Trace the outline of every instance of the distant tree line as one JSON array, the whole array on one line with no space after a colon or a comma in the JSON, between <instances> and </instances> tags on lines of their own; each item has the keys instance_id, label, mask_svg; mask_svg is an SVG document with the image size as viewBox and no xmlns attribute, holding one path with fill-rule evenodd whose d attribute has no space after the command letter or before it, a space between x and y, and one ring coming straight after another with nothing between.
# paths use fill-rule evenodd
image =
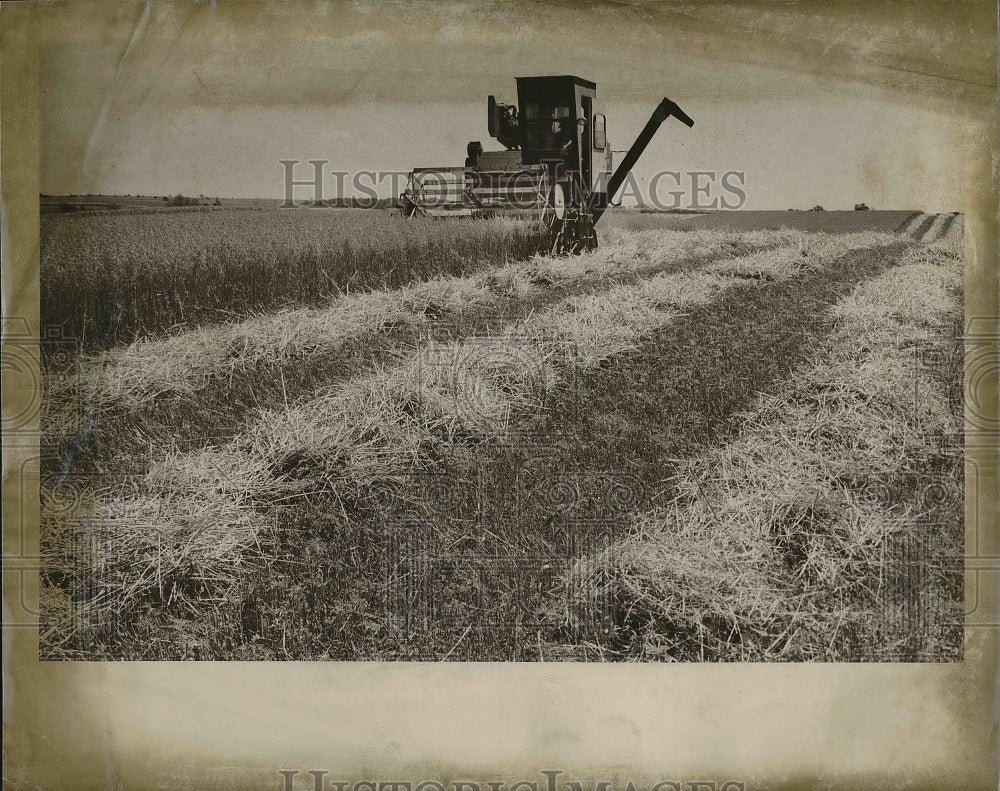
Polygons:
<instances>
[{"instance_id":1,"label":"distant tree line","mask_svg":"<svg viewBox=\"0 0 1000 791\"><path fill-rule=\"evenodd\" d=\"M165 196L161 199L169 206L206 206L211 205L218 206L222 205L221 201L217 196L214 200L201 195L198 197L186 197L180 194L173 196Z\"/></svg>"}]
</instances>

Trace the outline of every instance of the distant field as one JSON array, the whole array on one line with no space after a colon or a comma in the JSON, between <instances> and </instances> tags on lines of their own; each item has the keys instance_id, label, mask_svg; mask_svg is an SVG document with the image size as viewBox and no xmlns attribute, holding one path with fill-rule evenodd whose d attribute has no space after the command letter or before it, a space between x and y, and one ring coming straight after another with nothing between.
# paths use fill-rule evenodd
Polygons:
<instances>
[{"instance_id":1,"label":"distant field","mask_svg":"<svg viewBox=\"0 0 1000 791\"><path fill-rule=\"evenodd\" d=\"M758 230L790 228L813 232L842 233L868 230L892 232L901 230L907 220L920 212L905 210L831 211L816 212L808 211L718 211L701 214L670 214L644 213L632 210L614 210L607 213L604 223L633 230L658 228L679 230L690 229L719 230Z\"/></svg>"},{"instance_id":2,"label":"distant field","mask_svg":"<svg viewBox=\"0 0 1000 791\"><path fill-rule=\"evenodd\" d=\"M198 197L185 199L182 206L180 201L171 202L171 197L132 195L121 196L99 195L82 195L60 196L41 195L40 200L40 211L42 215L64 213L139 213L187 210L200 208L207 209L212 208L215 198ZM230 205L235 201L228 201Z\"/></svg>"},{"instance_id":3,"label":"distant field","mask_svg":"<svg viewBox=\"0 0 1000 791\"><path fill-rule=\"evenodd\" d=\"M114 213L118 214L233 209L248 209L260 211L269 211L277 209L284 203L284 199L238 198L219 198L211 196L154 196L132 195L121 196L103 195L81 195L61 196L41 195L40 200L40 214L79 213ZM378 208L385 209L390 200L381 200ZM295 201L300 205L307 205L307 200L300 198ZM350 206L334 206L334 202L329 202L331 208L353 208Z\"/></svg>"}]
</instances>

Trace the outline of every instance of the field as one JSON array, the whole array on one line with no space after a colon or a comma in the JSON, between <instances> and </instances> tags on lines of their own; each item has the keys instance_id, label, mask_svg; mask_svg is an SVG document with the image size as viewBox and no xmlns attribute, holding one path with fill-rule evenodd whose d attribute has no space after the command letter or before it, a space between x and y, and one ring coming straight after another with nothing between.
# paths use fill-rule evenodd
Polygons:
<instances>
[{"instance_id":1,"label":"field","mask_svg":"<svg viewBox=\"0 0 1000 791\"><path fill-rule=\"evenodd\" d=\"M414 223L380 212L245 210L52 218L43 228L43 315L66 331L48 349L43 427L42 544L44 553L42 655L49 658L200 659L353 659L742 661L953 660L962 656L962 359L954 340L962 325L961 216L906 212L791 212L666 215L609 212L595 252L563 259L542 256L531 227L495 220ZM100 312L102 294L113 294L115 310ZM56 354L83 334L82 349Z\"/></svg>"},{"instance_id":2,"label":"field","mask_svg":"<svg viewBox=\"0 0 1000 791\"><path fill-rule=\"evenodd\" d=\"M271 210L251 207L220 209L203 208L134 212L128 211L42 215L40 248L43 324L61 326L67 336L79 339L87 349L108 348L153 334L239 318L298 305L322 305L338 294L360 289L384 289L440 274L458 274L528 256L542 248L535 230L522 223L496 219L452 227L430 220L407 223L383 211L317 209Z\"/></svg>"},{"instance_id":3,"label":"field","mask_svg":"<svg viewBox=\"0 0 1000 791\"><path fill-rule=\"evenodd\" d=\"M655 228L681 230L757 230L789 228L830 233L869 230L891 232L902 231L914 218L929 216L915 211L869 211L718 211L702 213L665 213L626 211L616 213L617 224L632 230L643 230Z\"/></svg>"}]
</instances>

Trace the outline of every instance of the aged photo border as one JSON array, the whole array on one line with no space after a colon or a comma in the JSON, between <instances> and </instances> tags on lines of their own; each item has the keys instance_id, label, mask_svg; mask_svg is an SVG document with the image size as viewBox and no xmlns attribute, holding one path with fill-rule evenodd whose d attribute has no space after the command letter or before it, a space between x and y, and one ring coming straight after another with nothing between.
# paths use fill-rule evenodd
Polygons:
<instances>
[{"instance_id":1,"label":"aged photo border","mask_svg":"<svg viewBox=\"0 0 1000 791\"><path fill-rule=\"evenodd\" d=\"M572 781L592 789L605 780L611 789L726 788L859 787L988 787L995 784L996 672L1000 559L997 538L996 357L966 382L967 401L983 406L983 422L966 436L966 585L976 608L966 614L965 661L946 665L826 665L626 666L382 663L48 663L38 661L37 419L40 403L38 367L30 352L38 335L38 242L39 76L33 12L5 2L0 8L0 185L2 189L4 337L3 412L23 430L7 434L3 445L5 782L13 788L283 788L293 777L312 778L324 788L378 789L400 780L427 791L467 781L455 791L564 788ZM997 273L996 95L989 105L968 107L965 152L966 283L966 349L996 349Z\"/></svg>"}]
</instances>

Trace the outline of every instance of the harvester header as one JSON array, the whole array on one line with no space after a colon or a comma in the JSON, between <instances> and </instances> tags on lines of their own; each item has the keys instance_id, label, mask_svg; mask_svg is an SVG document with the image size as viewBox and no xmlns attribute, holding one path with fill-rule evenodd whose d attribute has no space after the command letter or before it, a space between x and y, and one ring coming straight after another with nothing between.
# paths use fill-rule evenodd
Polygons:
<instances>
[{"instance_id":1,"label":"harvester header","mask_svg":"<svg viewBox=\"0 0 1000 791\"><path fill-rule=\"evenodd\" d=\"M485 150L480 140L468 143L464 167L414 169L402 197L404 209L409 216L457 217L508 215L534 220L550 238L552 253L578 252L596 247L597 239L594 226L664 120L673 116L691 128L693 121L675 103L664 97L614 173L612 153L607 137L606 118L596 103L596 84L574 75L517 77L517 105L500 103L490 94L487 104L487 130L504 150Z\"/></svg>"}]
</instances>

